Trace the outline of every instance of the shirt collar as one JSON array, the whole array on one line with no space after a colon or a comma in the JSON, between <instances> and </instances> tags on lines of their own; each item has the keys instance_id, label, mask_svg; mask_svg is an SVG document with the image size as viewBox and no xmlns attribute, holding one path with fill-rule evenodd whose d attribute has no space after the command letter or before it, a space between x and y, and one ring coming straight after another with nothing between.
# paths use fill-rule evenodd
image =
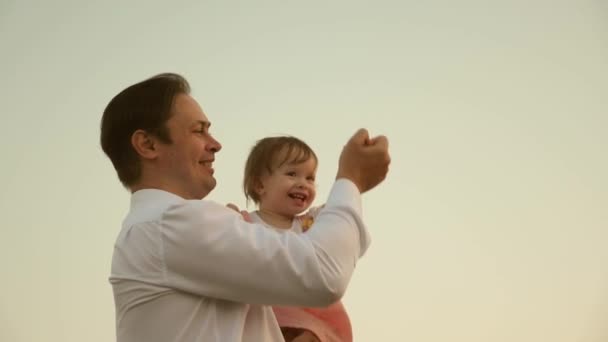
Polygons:
<instances>
[{"instance_id":1,"label":"shirt collar","mask_svg":"<svg viewBox=\"0 0 608 342\"><path fill-rule=\"evenodd\" d=\"M167 209L172 206L185 202L186 200L172 193L163 190L155 189L143 189L135 192L131 195L130 205L130 209L129 213L125 219L123 224L129 226L141 222L159 220Z\"/></svg>"}]
</instances>

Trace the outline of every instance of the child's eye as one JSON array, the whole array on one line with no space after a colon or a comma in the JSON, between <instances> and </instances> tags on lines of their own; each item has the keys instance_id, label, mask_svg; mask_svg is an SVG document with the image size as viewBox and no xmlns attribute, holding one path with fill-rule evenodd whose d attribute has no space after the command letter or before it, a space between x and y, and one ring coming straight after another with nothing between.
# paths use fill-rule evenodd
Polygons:
<instances>
[{"instance_id":1,"label":"child's eye","mask_svg":"<svg viewBox=\"0 0 608 342\"><path fill-rule=\"evenodd\" d=\"M315 181L315 177L310 176L306 178L309 179L307 180L314 182Z\"/></svg>"},{"instance_id":2,"label":"child's eye","mask_svg":"<svg viewBox=\"0 0 608 342\"><path fill-rule=\"evenodd\" d=\"M292 171L290 171L286 173L286 175L291 177L296 176L296 172Z\"/></svg>"}]
</instances>

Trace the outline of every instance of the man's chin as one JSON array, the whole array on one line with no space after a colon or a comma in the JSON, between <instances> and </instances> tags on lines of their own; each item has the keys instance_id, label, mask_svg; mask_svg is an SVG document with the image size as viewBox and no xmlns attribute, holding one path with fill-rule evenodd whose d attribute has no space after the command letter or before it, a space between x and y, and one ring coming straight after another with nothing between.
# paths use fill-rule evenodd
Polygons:
<instances>
[{"instance_id":1,"label":"man's chin","mask_svg":"<svg viewBox=\"0 0 608 342\"><path fill-rule=\"evenodd\" d=\"M207 182L206 183L201 195L201 199L205 197L215 189L217 183L215 179L213 177L213 179Z\"/></svg>"}]
</instances>

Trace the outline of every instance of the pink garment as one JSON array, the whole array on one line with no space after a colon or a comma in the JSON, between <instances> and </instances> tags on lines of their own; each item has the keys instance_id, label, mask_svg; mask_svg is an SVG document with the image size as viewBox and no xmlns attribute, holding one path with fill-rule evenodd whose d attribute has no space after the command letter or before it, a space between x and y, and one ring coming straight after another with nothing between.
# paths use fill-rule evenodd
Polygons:
<instances>
[{"instance_id":1,"label":"pink garment","mask_svg":"<svg viewBox=\"0 0 608 342\"><path fill-rule=\"evenodd\" d=\"M310 308L288 307L273 307L274 312L279 325L282 328L288 327L304 329L308 330L317 335L321 342L353 342L352 329L350 320L341 301L339 301L326 308Z\"/></svg>"}]
</instances>

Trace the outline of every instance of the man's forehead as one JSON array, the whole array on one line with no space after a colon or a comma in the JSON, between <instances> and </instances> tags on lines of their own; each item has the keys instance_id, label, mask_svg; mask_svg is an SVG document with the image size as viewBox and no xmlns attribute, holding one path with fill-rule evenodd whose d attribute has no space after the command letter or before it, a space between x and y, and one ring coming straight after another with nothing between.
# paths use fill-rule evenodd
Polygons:
<instances>
[{"instance_id":1,"label":"man's forehead","mask_svg":"<svg viewBox=\"0 0 608 342\"><path fill-rule=\"evenodd\" d=\"M191 125L197 124L198 125L203 125L203 127L209 127L211 124L204 112L198 103L190 95L184 94L179 94L175 99L173 108L174 114L173 116L185 123Z\"/></svg>"}]
</instances>

